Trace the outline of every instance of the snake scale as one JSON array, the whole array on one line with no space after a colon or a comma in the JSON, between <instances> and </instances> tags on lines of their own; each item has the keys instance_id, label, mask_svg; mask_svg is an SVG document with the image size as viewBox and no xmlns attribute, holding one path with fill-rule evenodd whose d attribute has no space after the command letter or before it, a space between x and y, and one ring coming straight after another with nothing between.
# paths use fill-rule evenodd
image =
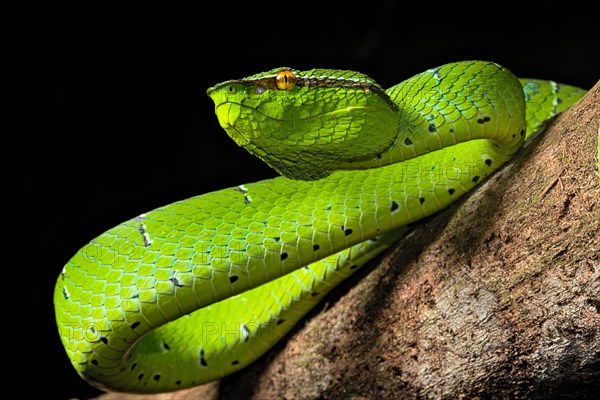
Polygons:
<instances>
[{"instance_id":1,"label":"snake scale","mask_svg":"<svg viewBox=\"0 0 600 400\"><path fill-rule=\"evenodd\" d=\"M366 75L350 71L319 69L302 71L282 67L242 79L224 82L208 89L220 124L235 141L284 176L229 188L179 201L136 216L90 241L67 262L57 280L54 295L56 321L65 351L79 375L95 386L107 390L131 392L157 392L181 389L220 378L251 364L279 340L336 285L404 235L406 226L449 206L513 157L526 140L544 121L566 109L586 92L582 89L549 81L516 78L509 70L492 62L464 61L429 69L386 90Z\"/></svg>"}]
</instances>

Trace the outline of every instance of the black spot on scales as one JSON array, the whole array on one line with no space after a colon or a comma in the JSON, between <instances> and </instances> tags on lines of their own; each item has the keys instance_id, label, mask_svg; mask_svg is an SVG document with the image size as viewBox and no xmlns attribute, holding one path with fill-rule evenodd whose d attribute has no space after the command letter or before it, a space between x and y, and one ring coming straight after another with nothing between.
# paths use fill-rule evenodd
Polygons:
<instances>
[{"instance_id":1,"label":"black spot on scales","mask_svg":"<svg viewBox=\"0 0 600 400\"><path fill-rule=\"evenodd\" d=\"M450 195L453 195L455 193L455 189L453 188L448 188L447 190Z\"/></svg>"},{"instance_id":2,"label":"black spot on scales","mask_svg":"<svg viewBox=\"0 0 600 400\"><path fill-rule=\"evenodd\" d=\"M106 337L102 337L104 336L100 337L100 341L106 345L108 345L108 338Z\"/></svg>"},{"instance_id":3,"label":"black spot on scales","mask_svg":"<svg viewBox=\"0 0 600 400\"><path fill-rule=\"evenodd\" d=\"M487 166L491 166L492 162L492 160L488 158L489 159L485 159L484 162Z\"/></svg>"},{"instance_id":4,"label":"black spot on scales","mask_svg":"<svg viewBox=\"0 0 600 400\"><path fill-rule=\"evenodd\" d=\"M413 144L413 143L408 137L404 140L404 144L407 146L409 146Z\"/></svg>"},{"instance_id":5,"label":"black spot on scales","mask_svg":"<svg viewBox=\"0 0 600 400\"><path fill-rule=\"evenodd\" d=\"M200 349L199 354L199 362L202 367L207 367L207 363L204 357L204 350L202 349Z\"/></svg>"},{"instance_id":6,"label":"black spot on scales","mask_svg":"<svg viewBox=\"0 0 600 400\"><path fill-rule=\"evenodd\" d=\"M399 209L399 205L396 201L392 201L390 209L391 212L393 212Z\"/></svg>"},{"instance_id":7,"label":"black spot on scales","mask_svg":"<svg viewBox=\"0 0 600 400\"><path fill-rule=\"evenodd\" d=\"M183 284L180 283L176 277L173 277L171 280L176 287L183 287Z\"/></svg>"},{"instance_id":8,"label":"black spot on scales","mask_svg":"<svg viewBox=\"0 0 600 400\"><path fill-rule=\"evenodd\" d=\"M479 181L480 177L479 176L475 176L470 180L475 183Z\"/></svg>"},{"instance_id":9,"label":"black spot on scales","mask_svg":"<svg viewBox=\"0 0 600 400\"><path fill-rule=\"evenodd\" d=\"M131 329L136 329L141 323L138 321L134 321L136 322L133 322L130 326Z\"/></svg>"},{"instance_id":10,"label":"black spot on scales","mask_svg":"<svg viewBox=\"0 0 600 400\"><path fill-rule=\"evenodd\" d=\"M525 131L523 128L520 132L520 136L524 136L525 135Z\"/></svg>"},{"instance_id":11,"label":"black spot on scales","mask_svg":"<svg viewBox=\"0 0 600 400\"><path fill-rule=\"evenodd\" d=\"M141 373L138 375L138 381L141 381L143 379L144 375L145 374Z\"/></svg>"},{"instance_id":12,"label":"black spot on scales","mask_svg":"<svg viewBox=\"0 0 600 400\"><path fill-rule=\"evenodd\" d=\"M229 277L230 283L232 283L236 282L239 278L239 276L235 275L233 275Z\"/></svg>"},{"instance_id":13,"label":"black spot on scales","mask_svg":"<svg viewBox=\"0 0 600 400\"><path fill-rule=\"evenodd\" d=\"M153 376L153 378L157 383L160 379L160 376L161 375L157 374Z\"/></svg>"},{"instance_id":14,"label":"black spot on scales","mask_svg":"<svg viewBox=\"0 0 600 400\"><path fill-rule=\"evenodd\" d=\"M282 254L281 252L280 258L282 261L288 258L288 253L284 252Z\"/></svg>"},{"instance_id":15,"label":"black spot on scales","mask_svg":"<svg viewBox=\"0 0 600 400\"><path fill-rule=\"evenodd\" d=\"M492 119L488 116L484 116L484 117L477 119L477 123L482 124L483 124L490 121Z\"/></svg>"},{"instance_id":16,"label":"black spot on scales","mask_svg":"<svg viewBox=\"0 0 600 400\"><path fill-rule=\"evenodd\" d=\"M98 366L98 361L94 359L92 361L91 359L91 364L95 366Z\"/></svg>"},{"instance_id":17,"label":"black spot on scales","mask_svg":"<svg viewBox=\"0 0 600 400\"><path fill-rule=\"evenodd\" d=\"M279 319L276 321L276 325L280 325L285 322L284 321L283 319Z\"/></svg>"},{"instance_id":18,"label":"black spot on scales","mask_svg":"<svg viewBox=\"0 0 600 400\"><path fill-rule=\"evenodd\" d=\"M176 382L175 380L175 384L179 386L180 384L181 386L181 380L177 380Z\"/></svg>"},{"instance_id":19,"label":"black spot on scales","mask_svg":"<svg viewBox=\"0 0 600 400\"><path fill-rule=\"evenodd\" d=\"M232 363L232 365L238 365L239 363L239 361L237 360L233 360Z\"/></svg>"},{"instance_id":20,"label":"black spot on scales","mask_svg":"<svg viewBox=\"0 0 600 400\"><path fill-rule=\"evenodd\" d=\"M318 296L319 294L319 292L311 292L311 296L314 297Z\"/></svg>"},{"instance_id":21,"label":"black spot on scales","mask_svg":"<svg viewBox=\"0 0 600 400\"><path fill-rule=\"evenodd\" d=\"M419 200L420 204L423 204L425 202L425 198L423 197L422 196Z\"/></svg>"},{"instance_id":22,"label":"black spot on scales","mask_svg":"<svg viewBox=\"0 0 600 400\"><path fill-rule=\"evenodd\" d=\"M149 247L151 243L148 238L148 235L143 224L140 224L138 228L138 230L142 237L143 241L144 247Z\"/></svg>"},{"instance_id":23,"label":"black spot on scales","mask_svg":"<svg viewBox=\"0 0 600 400\"><path fill-rule=\"evenodd\" d=\"M248 189L241 185L236 187L233 189L243 194L244 203L247 205L251 203L251 198L247 195Z\"/></svg>"},{"instance_id":24,"label":"black spot on scales","mask_svg":"<svg viewBox=\"0 0 600 400\"><path fill-rule=\"evenodd\" d=\"M134 362L131 366L130 369L132 371L137 367L137 363Z\"/></svg>"},{"instance_id":25,"label":"black spot on scales","mask_svg":"<svg viewBox=\"0 0 600 400\"><path fill-rule=\"evenodd\" d=\"M320 248L321 247L317 244L314 244L313 247L313 251L318 251Z\"/></svg>"},{"instance_id":26,"label":"black spot on scales","mask_svg":"<svg viewBox=\"0 0 600 400\"><path fill-rule=\"evenodd\" d=\"M170 346L165 342L162 343L164 349L168 351L169 349L170 351Z\"/></svg>"},{"instance_id":27,"label":"black spot on scales","mask_svg":"<svg viewBox=\"0 0 600 400\"><path fill-rule=\"evenodd\" d=\"M241 325L241 326L246 336L244 341L247 342L249 340L251 332L249 328L244 324Z\"/></svg>"},{"instance_id":28,"label":"black spot on scales","mask_svg":"<svg viewBox=\"0 0 600 400\"><path fill-rule=\"evenodd\" d=\"M349 228L347 229L344 227L342 227L342 229L344 232L345 236L348 236L353 233L353 230Z\"/></svg>"},{"instance_id":29,"label":"black spot on scales","mask_svg":"<svg viewBox=\"0 0 600 400\"><path fill-rule=\"evenodd\" d=\"M352 270L358 268L359 266L355 264L354 264L350 266L351 271Z\"/></svg>"},{"instance_id":30,"label":"black spot on scales","mask_svg":"<svg viewBox=\"0 0 600 400\"><path fill-rule=\"evenodd\" d=\"M433 133L437 131L437 127L433 124L430 124L428 128L429 132Z\"/></svg>"}]
</instances>

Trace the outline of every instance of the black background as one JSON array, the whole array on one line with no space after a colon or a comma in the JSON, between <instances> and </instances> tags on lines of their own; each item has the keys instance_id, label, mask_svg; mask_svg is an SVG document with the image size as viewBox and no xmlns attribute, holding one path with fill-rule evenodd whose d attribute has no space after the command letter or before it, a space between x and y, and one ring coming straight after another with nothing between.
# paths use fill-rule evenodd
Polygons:
<instances>
[{"instance_id":1,"label":"black background","mask_svg":"<svg viewBox=\"0 0 600 400\"><path fill-rule=\"evenodd\" d=\"M491 2L467 7L454 2L451 10L430 2L408 8L403 2L367 2L361 6L279 2L266 5L246 5L197 3L193 9L142 8L130 11L98 4L98 9L64 9L46 13L5 15L9 28L3 31L3 52L7 56L3 105L12 118L7 126L1 148L4 199L18 204L4 207L6 215L18 223L7 231L18 259L3 267L10 271L7 316L11 322L24 319L16 333L23 342L14 371L31 384L25 390L39 390L49 398L88 397L98 393L78 377L69 364L56 332L52 305L53 285L63 265L82 245L105 230L140 213L186 197L276 175L232 142L219 126L205 89L223 80L245 76L281 65L303 70L315 67L360 70L387 87L433 66L465 59L494 60L519 75L552 79L589 88L600 78L599 50L594 12L576 9L576 4L561 5L576 10L517 10Z\"/></svg>"}]
</instances>

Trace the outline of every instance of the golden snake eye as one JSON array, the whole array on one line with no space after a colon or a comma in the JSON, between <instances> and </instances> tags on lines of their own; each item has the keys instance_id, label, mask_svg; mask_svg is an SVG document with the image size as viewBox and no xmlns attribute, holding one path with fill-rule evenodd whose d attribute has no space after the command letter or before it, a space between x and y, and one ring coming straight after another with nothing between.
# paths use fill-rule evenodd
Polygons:
<instances>
[{"instance_id":1,"label":"golden snake eye","mask_svg":"<svg viewBox=\"0 0 600 400\"><path fill-rule=\"evenodd\" d=\"M296 82L296 78L290 70L283 70L278 73L276 77L275 82L277 89L282 90L289 90L295 87Z\"/></svg>"}]
</instances>

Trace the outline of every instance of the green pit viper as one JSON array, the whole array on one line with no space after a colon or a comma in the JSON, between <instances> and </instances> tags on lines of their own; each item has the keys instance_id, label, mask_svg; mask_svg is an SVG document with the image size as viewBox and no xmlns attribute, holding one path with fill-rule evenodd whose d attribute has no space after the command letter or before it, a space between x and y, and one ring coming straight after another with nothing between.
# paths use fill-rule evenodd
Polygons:
<instances>
[{"instance_id":1,"label":"green pit viper","mask_svg":"<svg viewBox=\"0 0 600 400\"><path fill-rule=\"evenodd\" d=\"M63 345L78 374L93 385L106 390L133 392L163 392L189 387L224 377L252 363L286 334L328 291L405 234L406 226L449 206L513 157L527 138L547 119L569 107L586 92L582 89L549 81L516 78L509 70L492 62L464 61L432 68L386 90L364 74L350 71L319 69L300 71L282 67L242 79L227 81L208 89L220 124L236 143L266 162L283 176L189 198L139 215L111 229L89 242L69 260L57 279L54 295L56 320Z\"/></svg>"}]
</instances>

